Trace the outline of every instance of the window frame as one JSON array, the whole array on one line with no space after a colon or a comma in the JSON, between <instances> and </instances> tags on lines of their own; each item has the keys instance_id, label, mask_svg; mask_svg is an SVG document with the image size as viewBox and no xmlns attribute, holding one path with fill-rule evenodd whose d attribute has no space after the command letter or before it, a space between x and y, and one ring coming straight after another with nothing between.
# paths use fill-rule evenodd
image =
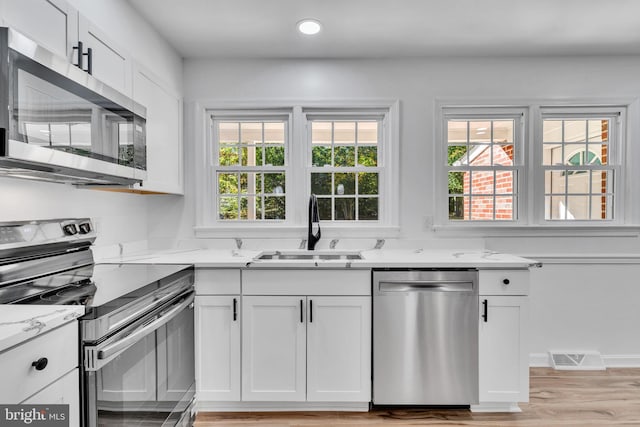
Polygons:
<instances>
[{"instance_id":1,"label":"window frame","mask_svg":"<svg viewBox=\"0 0 640 427\"><path fill-rule=\"evenodd\" d=\"M326 220L329 224L359 227L374 226L385 223L386 216L389 210L386 205L389 190L384 186L386 173L385 164L386 149L388 144L385 130L388 126L386 112L382 110L378 112L351 110L342 111L338 109L331 111L317 111L313 109L305 109L303 113L305 122L306 134L305 145L306 143L305 177L307 197L311 195L311 174L316 173L332 173L332 183L335 173L378 173L378 192L375 196L378 200L378 220L338 220L334 219ZM355 159L354 166L338 166L332 165L314 166L312 156L313 145L312 138L312 125L313 121L324 122L362 122L375 120L378 124L377 137L377 167L357 166L357 155L354 148ZM334 206L334 202L338 197L334 193L328 196L318 195L318 198L329 198L332 202L332 211ZM357 202L363 196L356 192L353 196L356 200L356 213L358 209ZM356 139L353 145L348 145L355 147L359 145ZM336 145L332 137L332 149Z\"/></svg>"},{"instance_id":2,"label":"window frame","mask_svg":"<svg viewBox=\"0 0 640 427\"><path fill-rule=\"evenodd\" d=\"M198 142L194 148L196 170L194 195L196 208L194 232L197 238L218 238L222 237L243 238L290 238L295 239L306 238L308 201L310 193L310 176L307 172L307 161L311 164L310 147L307 153L307 134L305 112L340 115L384 110L386 125L384 130L385 144L384 153L379 153L379 159L384 158L384 172L379 175L379 194L383 191L389 196L383 206L379 206L379 218L384 218L377 221L361 221L360 225L352 221L320 221L324 238L391 238L399 235L399 137L399 100L365 100L281 101L232 101L220 102L202 101L194 103L194 136ZM218 220L217 215L217 171L214 163L217 158L217 142L213 144L213 116L230 118L238 114L261 116L269 114L290 114L288 129L289 141L286 169L286 220Z\"/></svg>"},{"instance_id":3,"label":"window frame","mask_svg":"<svg viewBox=\"0 0 640 427\"><path fill-rule=\"evenodd\" d=\"M640 198L633 196L631 189L634 179L640 179L640 170L634 170L631 155L635 151L627 142L640 136L640 123L630 122L628 118L640 113L640 101L636 99L581 99L549 102L541 99L521 99L517 100L491 100L487 102L477 101L472 104L461 100L436 100L435 133L436 143L434 149L434 154L437 160L435 167L436 178L434 224L433 231L459 236L546 236L553 237L578 235L583 236L636 236L640 226L637 219L640 208ZM519 211L519 221L515 223L508 221L465 221L448 219L448 202L446 132L447 132L445 111L474 112L496 112L518 108L524 112L522 133L524 142L523 159L523 176L519 177L518 187L520 192ZM544 204L545 184L542 165L543 151L542 139L543 113L552 111L565 116L570 112L602 117L620 111L619 122L613 123L617 129L616 153L618 160L614 184L614 220L546 220ZM443 203L442 209L437 207Z\"/></svg>"},{"instance_id":4,"label":"window frame","mask_svg":"<svg viewBox=\"0 0 640 427\"><path fill-rule=\"evenodd\" d=\"M630 196L627 191L625 151L626 146L625 129L627 125L627 106L622 105L618 106L605 105L569 106L541 105L538 109L534 120L535 131L534 146L535 152L533 172L536 185L533 196L538 203L538 207L533 213L533 217L536 224L557 228L623 226L630 222L629 215L625 210L625 201ZM613 218L608 219L545 219L545 171L550 170L562 170L560 169L603 170L613 170L612 211ZM609 135L607 160L607 165L591 165L555 167L543 164L543 130L544 120L549 118L561 120L570 119L584 120L602 118L609 118L612 126L608 129Z\"/></svg>"},{"instance_id":5,"label":"window frame","mask_svg":"<svg viewBox=\"0 0 640 427\"><path fill-rule=\"evenodd\" d=\"M285 188L284 197L288 199L290 159L292 127L292 112L284 110L260 111L224 110L222 111L210 111L209 142L211 152L208 157L209 169L209 181L216 187L211 189L211 199L209 203L209 209L214 223L220 226L231 224L288 224L291 220L291 209L289 202L285 206L285 220L271 219L257 219L253 220L247 219L224 220L219 218L219 190L218 173L270 173L283 172L285 176ZM253 166L233 165L220 165L219 158L220 147L216 123L221 122L243 122L252 123L259 122L263 123L284 121L284 165L280 166L268 165Z\"/></svg>"},{"instance_id":6,"label":"window frame","mask_svg":"<svg viewBox=\"0 0 640 427\"><path fill-rule=\"evenodd\" d=\"M527 124L529 112L526 107L515 106L511 107L493 106L444 105L439 109L440 117L437 134L436 155L436 163L435 167L437 176L436 183L438 187L434 193L437 197L435 219L436 226L443 226L455 228L484 228L488 227L505 228L526 225L526 214L529 202L525 190L528 185L527 167L528 151L526 137L528 131ZM453 220L449 218L449 211L448 172L455 169L462 171L467 169L448 166L448 120L468 120L497 121L506 119L514 119L513 145L515 150L514 165L509 167L503 167L499 165L469 167L470 169L480 171L503 171L512 170L516 172L516 181L513 196L516 211L514 220ZM517 149L519 143L521 149ZM441 207L437 208L441 202Z\"/></svg>"}]
</instances>

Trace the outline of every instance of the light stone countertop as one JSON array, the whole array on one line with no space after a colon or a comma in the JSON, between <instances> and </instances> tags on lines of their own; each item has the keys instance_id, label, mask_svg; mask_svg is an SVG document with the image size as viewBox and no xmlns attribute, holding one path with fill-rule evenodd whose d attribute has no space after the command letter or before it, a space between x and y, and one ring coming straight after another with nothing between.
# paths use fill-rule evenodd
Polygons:
<instances>
[{"instance_id":1,"label":"light stone countertop","mask_svg":"<svg viewBox=\"0 0 640 427\"><path fill-rule=\"evenodd\" d=\"M85 310L83 306L45 305L0 305L0 352L8 349L36 336L43 334L57 327L73 321L84 314Z\"/></svg>"},{"instance_id":2,"label":"light stone countertop","mask_svg":"<svg viewBox=\"0 0 640 427\"><path fill-rule=\"evenodd\" d=\"M159 253L155 254L151 251L146 253L102 260L101 262L114 263L193 264L198 268L338 268L467 268L492 269L524 269L537 264L536 260L527 259L513 255L484 250L463 250L459 251L411 249L365 250L361 252L363 260L254 260L264 251L254 250L200 249L181 252ZM314 253L310 251L286 250L287 253ZM331 253L331 250L326 250L321 253ZM336 253L345 252L336 249Z\"/></svg>"}]
</instances>

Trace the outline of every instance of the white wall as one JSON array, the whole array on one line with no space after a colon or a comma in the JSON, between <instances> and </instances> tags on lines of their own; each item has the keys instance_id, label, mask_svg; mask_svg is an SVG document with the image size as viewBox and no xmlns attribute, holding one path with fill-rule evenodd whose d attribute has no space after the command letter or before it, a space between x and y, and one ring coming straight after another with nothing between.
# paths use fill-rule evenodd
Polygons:
<instances>
[{"instance_id":1,"label":"white wall","mask_svg":"<svg viewBox=\"0 0 640 427\"><path fill-rule=\"evenodd\" d=\"M219 104L225 101L247 101L373 99L400 99L401 113L400 166L401 238L448 239L446 235L428 232L423 218L434 215L434 169L429 166L433 157L435 104L438 99L498 99L502 100L545 99L553 100L634 98L640 96L640 57L536 57L532 58L443 58L386 60L186 60L184 84L185 101L186 195L184 199L150 199L151 223L151 238L192 238L195 200L194 188L194 145L203 143L202 136L194 127L194 103L205 100ZM577 267L573 265L554 265L534 272L532 287L532 352L539 353L558 346L600 350L605 354L640 354L640 341L635 330L638 318L628 301L640 301L640 287L632 286L637 268L591 267L574 274ZM608 253L640 253L640 240L634 235L623 237L582 237L578 238L528 237L488 237L485 243L489 248L523 254ZM589 307L600 307L598 328L589 327L595 322ZM560 329L548 319L564 319ZM639 117L630 117L637 123ZM614 280L605 280L611 274Z\"/></svg>"}]
</instances>

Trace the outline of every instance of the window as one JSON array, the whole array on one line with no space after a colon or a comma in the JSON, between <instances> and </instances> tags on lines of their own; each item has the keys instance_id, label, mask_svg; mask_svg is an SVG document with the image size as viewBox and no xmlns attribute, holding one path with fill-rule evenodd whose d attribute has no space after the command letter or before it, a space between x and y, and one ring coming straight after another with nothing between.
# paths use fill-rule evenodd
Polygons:
<instances>
[{"instance_id":1,"label":"window","mask_svg":"<svg viewBox=\"0 0 640 427\"><path fill-rule=\"evenodd\" d=\"M213 134L215 149L215 179L217 184L216 199L217 218L221 221L262 221L267 220L282 221L286 220L287 181L286 176L288 137L288 116L245 117L241 116L213 116Z\"/></svg>"},{"instance_id":2,"label":"window","mask_svg":"<svg viewBox=\"0 0 640 427\"><path fill-rule=\"evenodd\" d=\"M354 106L341 101L332 106L323 101L313 104L270 107L259 104L252 108L204 108L202 116L207 123L206 142L196 148L198 161L196 211L196 234L200 237L300 237L305 235L308 213L308 201L311 194L318 196L320 219L325 237L383 237L397 234L399 210L397 145L399 140L398 117L399 103L385 101L357 102Z\"/></svg>"},{"instance_id":3,"label":"window","mask_svg":"<svg viewBox=\"0 0 640 427\"><path fill-rule=\"evenodd\" d=\"M618 112L611 113L596 112L592 114L568 111L560 113L549 110L542 110L542 167L544 171L544 219L550 221L584 220L591 221L605 221L614 219L614 200L617 163L615 153L618 144L615 124L618 120Z\"/></svg>"},{"instance_id":4,"label":"window","mask_svg":"<svg viewBox=\"0 0 640 427\"><path fill-rule=\"evenodd\" d=\"M310 129L311 166L310 171L310 193L317 195L320 219L335 221L377 221L379 217L379 177L380 173L378 148L381 144L382 119L348 119L332 120L308 117Z\"/></svg>"},{"instance_id":5,"label":"window","mask_svg":"<svg viewBox=\"0 0 640 427\"><path fill-rule=\"evenodd\" d=\"M518 217L518 180L523 148L520 130L522 113L467 113L451 112L445 115L446 129L445 135L447 151L448 217L449 221L516 221Z\"/></svg>"},{"instance_id":6,"label":"window","mask_svg":"<svg viewBox=\"0 0 640 427\"><path fill-rule=\"evenodd\" d=\"M439 215L441 224L535 225L573 225L624 224L622 203L625 182L622 159L623 133L626 107L559 107L530 105L522 108L496 107L442 107L442 147L447 147L439 160L446 166L441 170L439 199L447 202Z\"/></svg>"}]
</instances>

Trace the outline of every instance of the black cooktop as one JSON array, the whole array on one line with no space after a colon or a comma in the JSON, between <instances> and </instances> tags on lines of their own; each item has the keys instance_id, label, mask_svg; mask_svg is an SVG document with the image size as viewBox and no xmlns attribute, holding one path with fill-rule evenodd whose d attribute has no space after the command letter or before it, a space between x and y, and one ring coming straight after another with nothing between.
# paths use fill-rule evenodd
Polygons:
<instances>
[{"instance_id":1,"label":"black cooktop","mask_svg":"<svg viewBox=\"0 0 640 427\"><path fill-rule=\"evenodd\" d=\"M87 266L76 268L0 288L0 304L38 304L61 305L83 305L87 307L87 312L95 309L120 306L140 296L144 295L169 283L179 274L183 271L193 269L191 265L173 264L95 264Z\"/></svg>"}]
</instances>

